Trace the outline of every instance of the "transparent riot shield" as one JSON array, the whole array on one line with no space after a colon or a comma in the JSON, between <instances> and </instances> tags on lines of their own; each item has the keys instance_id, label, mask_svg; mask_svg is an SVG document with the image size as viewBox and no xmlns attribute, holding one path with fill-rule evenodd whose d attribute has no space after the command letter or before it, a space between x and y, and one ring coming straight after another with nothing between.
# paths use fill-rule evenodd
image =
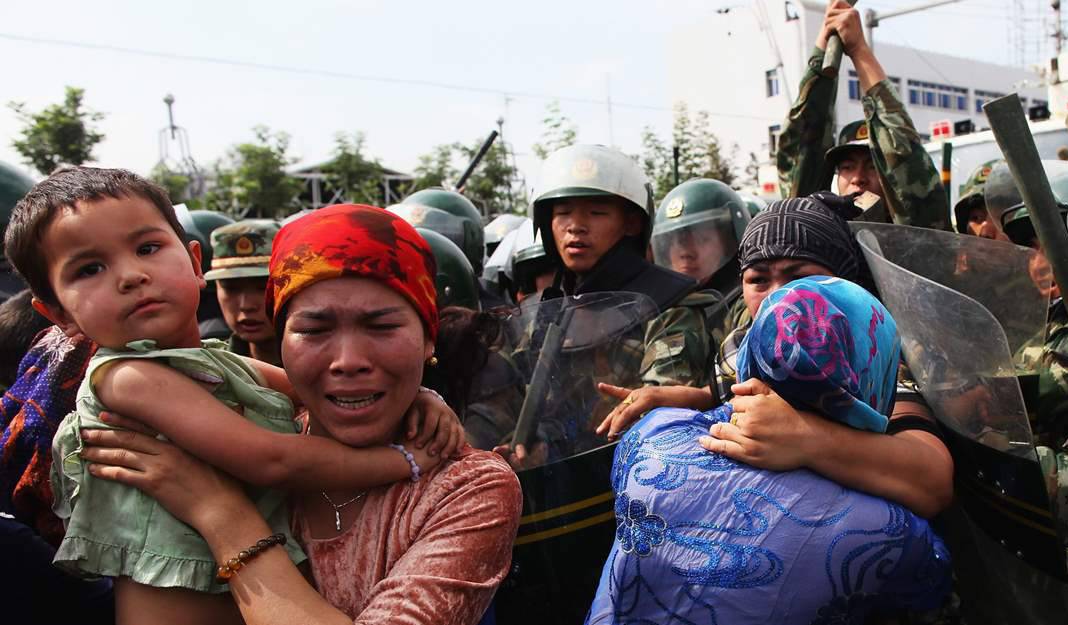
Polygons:
<instances>
[{"instance_id":1,"label":"transparent riot shield","mask_svg":"<svg viewBox=\"0 0 1068 625\"><path fill-rule=\"evenodd\" d=\"M1048 304L1049 278L1029 271L1036 259L1033 251L1006 243L938 231L885 224L862 224L854 228L883 302L894 316L902 339L902 353L921 392L944 428L955 465L956 506L947 515L947 542L954 546L961 603L978 622L1059 622L1068 608L1064 549L1053 515L1049 494L1039 466L1021 386L1034 377L1027 353L1042 345Z\"/></svg>"},{"instance_id":2,"label":"transparent riot shield","mask_svg":"<svg viewBox=\"0 0 1068 625\"><path fill-rule=\"evenodd\" d=\"M509 442L524 445L535 461L518 472L524 495L524 511L514 549L512 571L498 592L495 602L498 623L581 623L591 603L615 530L614 503L609 477L615 445L595 433L595 428L619 401L597 392L599 381L626 387L640 386L642 362L645 358L645 327L659 313L652 299L633 293L597 293L551 300L518 309L510 320L509 335L516 338L511 360L526 383L526 392Z\"/></svg>"}]
</instances>

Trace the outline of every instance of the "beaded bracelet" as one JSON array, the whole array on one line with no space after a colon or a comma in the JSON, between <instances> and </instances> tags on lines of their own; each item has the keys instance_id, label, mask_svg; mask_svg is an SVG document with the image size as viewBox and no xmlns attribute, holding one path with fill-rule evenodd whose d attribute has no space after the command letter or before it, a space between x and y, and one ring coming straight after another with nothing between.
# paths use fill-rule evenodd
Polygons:
<instances>
[{"instance_id":1,"label":"beaded bracelet","mask_svg":"<svg viewBox=\"0 0 1068 625\"><path fill-rule=\"evenodd\" d=\"M277 533L258 541L246 550L240 551L236 557L230 559L224 564L220 564L217 570L216 582L220 584L227 584L234 574L252 559L264 551L276 545L285 545L287 541L285 534Z\"/></svg>"},{"instance_id":2,"label":"beaded bracelet","mask_svg":"<svg viewBox=\"0 0 1068 625\"><path fill-rule=\"evenodd\" d=\"M411 469L411 482L418 482L420 478L420 469L414 458L413 454L406 449L403 445L397 444L391 444L390 447L401 453L405 458L409 464Z\"/></svg>"}]
</instances>

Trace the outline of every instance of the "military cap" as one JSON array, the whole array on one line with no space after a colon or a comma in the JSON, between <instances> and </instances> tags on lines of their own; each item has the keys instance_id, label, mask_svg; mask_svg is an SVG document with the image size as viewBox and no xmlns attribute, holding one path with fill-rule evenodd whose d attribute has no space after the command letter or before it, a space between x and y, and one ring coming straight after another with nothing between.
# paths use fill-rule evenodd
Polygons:
<instances>
[{"instance_id":1,"label":"military cap","mask_svg":"<svg viewBox=\"0 0 1068 625\"><path fill-rule=\"evenodd\" d=\"M273 240L280 228L278 221L263 219L241 221L215 229L211 235L212 258L210 271L205 274L205 280L216 280L267 276Z\"/></svg>"},{"instance_id":2,"label":"military cap","mask_svg":"<svg viewBox=\"0 0 1068 625\"><path fill-rule=\"evenodd\" d=\"M844 126L840 132L838 143L826 152L825 159L827 166L833 167L849 153L860 148L870 151L869 130L866 120L857 120Z\"/></svg>"},{"instance_id":3,"label":"military cap","mask_svg":"<svg viewBox=\"0 0 1068 625\"><path fill-rule=\"evenodd\" d=\"M954 213L956 221L956 228L959 233L967 233L968 213L973 206L981 206L985 208L984 194L984 186L994 166L999 163L1001 159L995 159L982 164L975 168L967 180L959 189L959 198L954 207Z\"/></svg>"}]
</instances>

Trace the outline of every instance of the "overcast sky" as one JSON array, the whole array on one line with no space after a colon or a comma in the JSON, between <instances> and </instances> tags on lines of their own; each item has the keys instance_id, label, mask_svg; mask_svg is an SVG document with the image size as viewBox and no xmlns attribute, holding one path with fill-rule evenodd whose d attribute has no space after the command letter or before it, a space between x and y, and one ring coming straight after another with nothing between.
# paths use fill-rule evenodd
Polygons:
<instances>
[{"instance_id":1,"label":"overcast sky","mask_svg":"<svg viewBox=\"0 0 1068 625\"><path fill-rule=\"evenodd\" d=\"M194 158L203 165L218 159L231 144L252 139L251 127L259 123L292 135L292 152L306 164L326 160L337 131L365 131L369 153L387 166L408 172L434 145L456 141L472 142L494 129L497 117L505 117L505 133L528 176L536 174L530 147L539 137L546 104L555 97L579 128L582 142L609 143L609 132L617 145L638 152L641 129L648 124L667 133L671 103L666 92L667 43L678 25L749 0L588 0L488 1L320 0L239 2L230 0L169 2L113 0L51 0L47 2L3 2L0 11L1 102L22 101L35 110L62 99L64 84L85 88L87 107L107 114L100 126L107 139L95 149L99 163L146 172L159 160L158 131L166 125L165 93L175 94L176 123L188 129ZM1000 0L963 0L957 4L887 21L877 29L876 39L1004 64L1013 58L1007 26L1011 3ZM0 107L0 161L20 162L10 143L20 127L11 109ZM1047 1L1025 0L1032 8L1028 31L1039 34ZM915 4L914 0L862 1L862 6L884 9ZM615 103L610 124L604 100L608 92ZM766 0L776 13L781 0Z\"/></svg>"}]
</instances>

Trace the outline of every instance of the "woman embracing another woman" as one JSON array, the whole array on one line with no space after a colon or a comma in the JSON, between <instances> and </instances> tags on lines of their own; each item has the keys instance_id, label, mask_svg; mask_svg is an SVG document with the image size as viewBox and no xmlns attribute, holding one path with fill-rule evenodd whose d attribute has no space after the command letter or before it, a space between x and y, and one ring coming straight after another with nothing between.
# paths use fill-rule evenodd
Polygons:
<instances>
[{"instance_id":1,"label":"woman embracing another woman","mask_svg":"<svg viewBox=\"0 0 1068 625\"><path fill-rule=\"evenodd\" d=\"M291 498L294 533L309 557L312 586L282 550L263 545L271 530L238 485L229 477L167 443L143 434L101 430L87 433L87 459L100 464L93 475L139 487L202 535L229 576L230 591L246 623L478 623L508 568L522 504L517 477L499 456L465 446L422 475L412 460L412 480L360 492L295 493ZM388 211L366 206L340 205L321 209L285 226L275 238L266 305L281 338L281 357L293 388L307 411L304 434L327 437L356 448L391 444L405 439L405 415L419 392L425 363L432 359L438 326L433 257L429 247L412 227Z\"/></svg>"}]
</instances>

